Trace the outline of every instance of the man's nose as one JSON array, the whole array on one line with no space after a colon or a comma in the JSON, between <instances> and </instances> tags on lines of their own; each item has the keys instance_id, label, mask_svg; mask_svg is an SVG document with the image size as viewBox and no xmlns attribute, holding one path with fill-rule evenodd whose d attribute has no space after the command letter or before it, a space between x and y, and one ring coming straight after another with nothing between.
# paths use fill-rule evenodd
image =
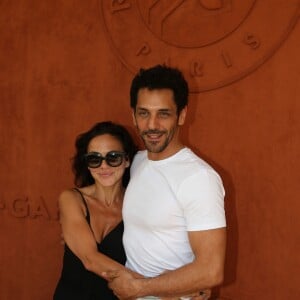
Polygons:
<instances>
[{"instance_id":1,"label":"man's nose","mask_svg":"<svg viewBox=\"0 0 300 300\"><path fill-rule=\"evenodd\" d=\"M156 116L154 115L155 116L150 116L148 120L148 128L151 129L157 129L158 127L158 121Z\"/></svg>"}]
</instances>

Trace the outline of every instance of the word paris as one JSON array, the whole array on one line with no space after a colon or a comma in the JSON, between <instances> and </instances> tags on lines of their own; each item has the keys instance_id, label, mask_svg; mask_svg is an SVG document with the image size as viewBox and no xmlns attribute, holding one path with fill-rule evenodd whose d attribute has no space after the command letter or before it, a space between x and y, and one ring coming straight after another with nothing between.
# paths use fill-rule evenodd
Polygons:
<instances>
[{"instance_id":1,"label":"word paris","mask_svg":"<svg viewBox=\"0 0 300 300\"><path fill-rule=\"evenodd\" d=\"M151 66L160 62L176 67L182 70L189 82L191 92L201 92L220 88L235 82L255 71L273 55L286 39L297 23L299 16L299 0L282 1L266 0L262 1L248 0L205 0L191 1L181 0L177 1L149 0L101 0L99 7L107 39L116 55L127 68L135 74L140 67Z\"/></svg>"}]
</instances>

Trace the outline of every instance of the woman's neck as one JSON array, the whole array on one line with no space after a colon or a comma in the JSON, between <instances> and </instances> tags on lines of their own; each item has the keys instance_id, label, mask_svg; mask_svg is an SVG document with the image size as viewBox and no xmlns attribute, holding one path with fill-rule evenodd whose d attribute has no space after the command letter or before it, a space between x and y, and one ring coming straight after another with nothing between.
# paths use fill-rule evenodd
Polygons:
<instances>
[{"instance_id":1,"label":"woman's neck","mask_svg":"<svg viewBox=\"0 0 300 300\"><path fill-rule=\"evenodd\" d=\"M100 185L94 184L93 190L91 196L98 200L99 201L103 202L106 206L111 206L114 204L122 203L125 191L125 188L123 187L121 182L113 186L106 187L102 185Z\"/></svg>"}]
</instances>

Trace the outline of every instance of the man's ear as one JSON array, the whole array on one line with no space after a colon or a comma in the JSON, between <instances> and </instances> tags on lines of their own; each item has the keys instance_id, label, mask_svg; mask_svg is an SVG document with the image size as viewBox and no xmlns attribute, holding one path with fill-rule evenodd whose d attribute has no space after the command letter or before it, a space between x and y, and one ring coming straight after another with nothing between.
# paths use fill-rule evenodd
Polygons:
<instances>
[{"instance_id":1,"label":"man's ear","mask_svg":"<svg viewBox=\"0 0 300 300\"><path fill-rule=\"evenodd\" d=\"M180 112L178 118L178 125L181 126L185 123L185 120L187 112L187 106L185 106Z\"/></svg>"},{"instance_id":2,"label":"man's ear","mask_svg":"<svg viewBox=\"0 0 300 300\"><path fill-rule=\"evenodd\" d=\"M132 109L132 117L133 123L136 127L137 124L136 123L135 113L135 109Z\"/></svg>"}]
</instances>

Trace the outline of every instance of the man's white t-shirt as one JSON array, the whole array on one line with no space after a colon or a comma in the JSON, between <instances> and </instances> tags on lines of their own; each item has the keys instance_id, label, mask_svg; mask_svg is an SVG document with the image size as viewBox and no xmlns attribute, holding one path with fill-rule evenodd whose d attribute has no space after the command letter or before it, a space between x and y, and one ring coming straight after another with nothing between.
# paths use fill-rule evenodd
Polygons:
<instances>
[{"instance_id":1,"label":"man's white t-shirt","mask_svg":"<svg viewBox=\"0 0 300 300\"><path fill-rule=\"evenodd\" d=\"M193 261L194 255L190 246L188 236L188 231L198 231L226 227L224 207L224 197L225 193L221 179L211 166L197 156L188 148L184 148L177 153L165 160L153 161L148 159L146 150L137 153L131 167L131 179L126 191L123 206L124 233L123 239L127 260L126 266L131 269L147 277L154 277L168 270L173 270Z\"/></svg>"}]
</instances>

